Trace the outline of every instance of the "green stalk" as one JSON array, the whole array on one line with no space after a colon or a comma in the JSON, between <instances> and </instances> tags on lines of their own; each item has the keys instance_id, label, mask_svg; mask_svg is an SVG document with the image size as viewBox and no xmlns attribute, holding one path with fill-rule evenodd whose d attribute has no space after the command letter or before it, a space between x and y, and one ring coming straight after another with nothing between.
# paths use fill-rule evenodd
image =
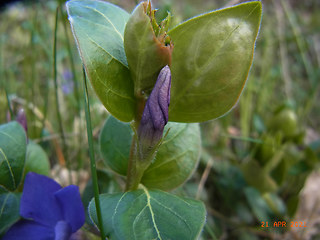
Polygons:
<instances>
[{"instance_id":1,"label":"green stalk","mask_svg":"<svg viewBox=\"0 0 320 240\"><path fill-rule=\"evenodd\" d=\"M293 33L299 50L302 60L304 66L311 86L313 86L315 82L314 81L312 65L307 57L304 45L305 45L304 39L302 36L302 34L298 24L296 23L294 15L294 11L290 8L290 6L287 1L280 1L288 20Z\"/></svg>"},{"instance_id":2,"label":"green stalk","mask_svg":"<svg viewBox=\"0 0 320 240\"><path fill-rule=\"evenodd\" d=\"M67 49L70 60L71 69L73 76L73 81L75 89L75 91L74 92L77 103L77 107L79 116L80 116L80 109L81 111L80 102L79 90L78 84L77 75L76 73L74 61L72 53L70 41L68 36L68 32L64 16L65 16L62 10L62 1L60 1L60 11L61 19L63 24L65 37L66 37L66 41Z\"/></svg>"},{"instance_id":3,"label":"green stalk","mask_svg":"<svg viewBox=\"0 0 320 240\"><path fill-rule=\"evenodd\" d=\"M130 152L128 167L127 179L126 184L126 191L135 190L138 188L144 172L146 168L142 167L139 163L142 161L140 161L137 147L138 141L137 143L137 138L136 133L133 137Z\"/></svg>"},{"instance_id":4,"label":"green stalk","mask_svg":"<svg viewBox=\"0 0 320 240\"><path fill-rule=\"evenodd\" d=\"M79 136L78 140L80 148L80 155L78 158L78 169L83 168L82 151L81 145L82 141L82 137L81 112L80 100L79 91L79 87L75 66L72 51L69 37L68 36L68 31L65 19L65 15L63 11L62 12L62 7L63 1L60 0L60 10L61 20L63 25L64 31L64 33L66 40L67 49L69 57L71 69L73 77L72 80L73 80L74 88L74 95L76 100L77 108L77 114L79 118L80 123L79 126Z\"/></svg>"},{"instance_id":5,"label":"green stalk","mask_svg":"<svg viewBox=\"0 0 320 240\"><path fill-rule=\"evenodd\" d=\"M204 227L207 232L213 240L218 240L218 239L215 235L213 230L212 230L208 224L204 224L206 225Z\"/></svg>"},{"instance_id":6,"label":"green stalk","mask_svg":"<svg viewBox=\"0 0 320 240\"><path fill-rule=\"evenodd\" d=\"M138 125L136 120L132 126L135 133L133 137L130 151L128 167L127 174L126 187L126 191L129 191L138 189L140 183L142 178L145 171L149 166L154 158L157 151L162 143L162 139L149 153L145 154L145 153L141 155L141 153L139 147L138 137L136 133L137 125Z\"/></svg>"},{"instance_id":7,"label":"green stalk","mask_svg":"<svg viewBox=\"0 0 320 240\"><path fill-rule=\"evenodd\" d=\"M53 57L53 76L54 80L55 96L56 107L58 122L63 145L63 151L66 157L65 159L66 163L68 169L70 169L67 147L65 139L65 135L63 127L59 104L58 93L57 73L57 64L56 60L57 48L56 50L57 42L57 37L58 21L58 17L59 5L56 10L55 26L54 35ZM70 184L72 184L72 180L70 172L69 173L69 180Z\"/></svg>"},{"instance_id":8,"label":"green stalk","mask_svg":"<svg viewBox=\"0 0 320 240\"><path fill-rule=\"evenodd\" d=\"M10 98L9 100L7 85L5 84L4 77L4 73L2 63L3 62L2 57L2 38L0 38L0 81L1 79L0 84L1 82L0 86L3 87L4 90L6 95L7 105L10 113L10 117L12 121L14 117L12 108L10 102Z\"/></svg>"},{"instance_id":9,"label":"green stalk","mask_svg":"<svg viewBox=\"0 0 320 240\"><path fill-rule=\"evenodd\" d=\"M95 202L98 221L98 223L101 235L101 240L105 240L105 235L103 227L103 221L101 211L99 195L98 179L97 176L95 158L94 153L93 140L91 123L90 108L87 85L86 76L85 70L83 69L84 94L85 104L85 112L87 127L87 132L89 148L90 163L94 194L94 198Z\"/></svg>"},{"instance_id":10,"label":"green stalk","mask_svg":"<svg viewBox=\"0 0 320 240\"><path fill-rule=\"evenodd\" d=\"M36 79L35 81L36 75L36 67L37 51L35 48L34 39L35 31L37 20L37 8L34 12L34 14L31 33L30 38L30 48L31 52L29 51L31 63L31 72L30 77L31 81L28 81L29 87L31 90L31 100L33 107L32 112L34 113L34 109L36 104L36 94L35 89L36 83L35 85ZM34 123L36 122L36 118L35 115L36 114L32 114L32 122ZM33 132L36 132L36 124L34 124L33 127ZM28 98L28 105L30 101Z\"/></svg>"},{"instance_id":11,"label":"green stalk","mask_svg":"<svg viewBox=\"0 0 320 240\"><path fill-rule=\"evenodd\" d=\"M9 99L7 87L4 83L3 81L3 85L5 85L4 88L6 96L8 108L10 113L10 117L12 121L15 117L14 117L12 108L10 103L10 99Z\"/></svg>"},{"instance_id":12,"label":"green stalk","mask_svg":"<svg viewBox=\"0 0 320 240\"><path fill-rule=\"evenodd\" d=\"M45 123L47 118L48 112L49 98L50 94L49 81L45 81L45 84L43 92L44 105L43 108L43 118L41 121L41 139L43 136L45 127ZM40 41L42 49L46 55L49 65L52 65L52 59L50 51L47 49L51 49L43 43L46 42L43 40L41 41ZM44 30L45 30L45 36L49 35L50 34L48 31L49 28L43 28L44 24L42 24L38 27ZM42 30L40 29L39 28L39 32L38 36L42 36L40 34ZM39 14L43 13L42 12L38 7ZM42 15L40 18L43 17Z\"/></svg>"},{"instance_id":13,"label":"green stalk","mask_svg":"<svg viewBox=\"0 0 320 240\"><path fill-rule=\"evenodd\" d=\"M302 118L306 118L306 117L311 111L313 107L316 102L317 94L320 87L319 82L320 81L316 81L316 75L311 63L306 53L305 46L304 38L302 36L301 30L295 20L295 15L287 1L280 1L287 17L291 28L295 38L302 60L310 85L312 89L310 95L310 96L305 104L305 106L302 111Z\"/></svg>"}]
</instances>

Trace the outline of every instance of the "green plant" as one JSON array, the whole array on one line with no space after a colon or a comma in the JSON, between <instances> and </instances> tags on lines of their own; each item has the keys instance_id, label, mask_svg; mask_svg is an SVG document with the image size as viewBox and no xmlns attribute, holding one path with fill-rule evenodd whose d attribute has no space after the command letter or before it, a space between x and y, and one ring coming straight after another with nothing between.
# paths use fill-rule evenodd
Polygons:
<instances>
[{"instance_id":1,"label":"green plant","mask_svg":"<svg viewBox=\"0 0 320 240\"><path fill-rule=\"evenodd\" d=\"M170 26L171 14L159 23L156 19L150 3L142 2L135 9L131 15L113 4L90 0L80 1L74 0L67 3L68 14L73 32L86 73L97 95L111 115L106 122L100 136L100 145L103 157L110 168L119 174L127 175L125 193L102 194L89 204L89 215L93 221L109 239L197 239L205 222L205 208L201 202L180 197L166 192L184 183L195 170L199 158L200 146L200 131L197 123L220 117L230 111L237 101L244 87L252 63L255 41L259 30L261 17L261 2L254 1L215 11L193 18L175 27ZM93 179L93 184L97 191L97 179ZM169 124L164 128L168 120ZM95 204L101 204L101 208Z\"/></svg>"}]
</instances>

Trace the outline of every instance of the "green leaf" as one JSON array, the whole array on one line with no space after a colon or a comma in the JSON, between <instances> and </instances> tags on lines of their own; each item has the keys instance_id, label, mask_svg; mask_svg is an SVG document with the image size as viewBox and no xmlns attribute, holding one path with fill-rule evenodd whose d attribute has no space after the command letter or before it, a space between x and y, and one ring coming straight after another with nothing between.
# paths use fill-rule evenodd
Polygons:
<instances>
[{"instance_id":1,"label":"green leaf","mask_svg":"<svg viewBox=\"0 0 320 240\"><path fill-rule=\"evenodd\" d=\"M185 182L189 178L196 168L200 156L201 144L200 130L198 124L193 124L175 123L169 122L165 127L164 132L169 131L158 151L154 160L145 172L142 179L142 183L149 188L155 188L163 190L170 190L177 187ZM133 132L129 124L120 121L110 116L104 125L101 132L99 142L102 156L107 165L114 171L122 175L126 175L127 173L128 162Z\"/></svg>"},{"instance_id":2,"label":"green leaf","mask_svg":"<svg viewBox=\"0 0 320 240\"><path fill-rule=\"evenodd\" d=\"M46 153L41 147L41 146L31 141L30 140L27 146L27 153L25 166L24 175L25 175L29 172L33 172L44 175L48 176L50 171L50 165L48 157Z\"/></svg>"},{"instance_id":3,"label":"green leaf","mask_svg":"<svg viewBox=\"0 0 320 240\"><path fill-rule=\"evenodd\" d=\"M149 188L155 188L163 190L170 190L179 186L185 182L193 173L197 166L200 155L201 145L200 129L198 124L168 123L164 131L165 132L170 129L168 134L160 147L155 159L145 172L142 179L142 183Z\"/></svg>"},{"instance_id":4,"label":"green leaf","mask_svg":"<svg viewBox=\"0 0 320 240\"><path fill-rule=\"evenodd\" d=\"M90 0L76 0L67 2L67 8L70 22L80 55L86 70L86 72L96 93L109 112L117 118L123 121L132 121L135 111L135 99L133 95L133 83L130 74L124 50L123 41L124 30L129 14L120 8L112 4L106 2Z\"/></svg>"},{"instance_id":5,"label":"green leaf","mask_svg":"<svg viewBox=\"0 0 320 240\"><path fill-rule=\"evenodd\" d=\"M122 175L127 175L128 160L129 156L131 143L133 134L130 124L122 122L118 120L111 116L106 120L106 121L101 131L99 139L100 151L103 158L106 164L114 171Z\"/></svg>"},{"instance_id":6,"label":"green leaf","mask_svg":"<svg viewBox=\"0 0 320 240\"><path fill-rule=\"evenodd\" d=\"M27 141L25 132L21 125L14 121L9 123L1 125L0 128L0 192L8 190L9 191L14 191L19 185L22 179L23 171L26 155L26 141Z\"/></svg>"},{"instance_id":7,"label":"green leaf","mask_svg":"<svg viewBox=\"0 0 320 240\"><path fill-rule=\"evenodd\" d=\"M130 70L134 82L135 96L142 97L144 92L151 92L160 71L165 65L169 64L171 56L171 47L164 44L164 37L162 43L155 35L149 16L145 13L148 3L146 2L142 2L135 9L128 21L125 29L124 38L124 42L125 52L127 57Z\"/></svg>"},{"instance_id":8,"label":"green leaf","mask_svg":"<svg viewBox=\"0 0 320 240\"><path fill-rule=\"evenodd\" d=\"M260 1L252 1L232 7L211 12L189 20L179 25L168 32L173 42L174 46L172 57L172 64L171 68L172 74L171 101L169 111L169 120L179 122L201 122L219 117L228 112L236 103L244 87L252 62L255 43L260 24L262 7Z\"/></svg>"},{"instance_id":9,"label":"green leaf","mask_svg":"<svg viewBox=\"0 0 320 240\"><path fill-rule=\"evenodd\" d=\"M202 202L185 198L181 198L171 194L156 190L150 191L145 189L116 194L104 194L100 195L100 199L103 215L104 230L107 234L108 239L113 240L149 240L153 239L162 240L176 239L193 240L198 238L205 222L205 208ZM97 224L97 219L94 201L91 201L89 208L89 214L96 226Z\"/></svg>"},{"instance_id":10,"label":"green leaf","mask_svg":"<svg viewBox=\"0 0 320 240\"><path fill-rule=\"evenodd\" d=\"M20 194L12 193L8 193L6 194L0 194L0 236L6 232L10 227L12 225L17 221L19 220L20 216Z\"/></svg>"}]
</instances>

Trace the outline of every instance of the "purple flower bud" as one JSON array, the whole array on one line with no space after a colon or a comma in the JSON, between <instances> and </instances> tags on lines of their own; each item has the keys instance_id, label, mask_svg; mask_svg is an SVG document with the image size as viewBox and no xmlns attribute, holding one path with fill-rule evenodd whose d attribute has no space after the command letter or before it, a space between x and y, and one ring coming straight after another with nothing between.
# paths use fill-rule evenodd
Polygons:
<instances>
[{"instance_id":1,"label":"purple flower bud","mask_svg":"<svg viewBox=\"0 0 320 240\"><path fill-rule=\"evenodd\" d=\"M23 108L20 108L18 112L16 117L16 121L23 127L26 133L27 136L27 121L25 112Z\"/></svg>"},{"instance_id":2,"label":"purple flower bud","mask_svg":"<svg viewBox=\"0 0 320 240\"><path fill-rule=\"evenodd\" d=\"M146 103L138 131L138 137L140 142L142 146L154 147L158 143L162 137L164 128L168 121L168 109L170 101L171 74L169 66L167 65L161 70L159 74L155 85Z\"/></svg>"}]
</instances>

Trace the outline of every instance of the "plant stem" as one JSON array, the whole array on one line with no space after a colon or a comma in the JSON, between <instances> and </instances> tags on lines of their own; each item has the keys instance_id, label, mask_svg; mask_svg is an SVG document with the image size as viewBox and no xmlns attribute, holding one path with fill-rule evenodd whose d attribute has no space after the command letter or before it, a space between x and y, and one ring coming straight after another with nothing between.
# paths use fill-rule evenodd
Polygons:
<instances>
[{"instance_id":1,"label":"plant stem","mask_svg":"<svg viewBox=\"0 0 320 240\"><path fill-rule=\"evenodd\" d=\"M0 38L0 81L0 87L3 87L6 96L7 104L9 111L11 120L13 120L14 117L13 112L10 101L8 94L7 84L6 86L4 78L4 73L2 63L3 63L2 52L2 38Z\"/></svg>"},{"instance_id":2,"label":"plant stem","mask_svg":"<svg viewBox=\"0 0 320 240\"><path fill-rule=\"evenodd\" d=\"M126 184L126 191L135 190L137 189L141 180L145 169L141 168L139 168L138 164L139 162L137 148L137 136L135 135L132 140L131 148L130 153L128 167L127 179Z\"/></svg>"},{"instance_id":3,"label":"plant stem","mask_svg":"<svg viewBox=\"0 0 320 240\"><path fill-rule=\"evenodd\" d=\"M54 35L53 57L53 73L55 92L55 98L57 115L60 133L61 135L63 146L63 151L66 157L66 164L68 169L70 170L70 166L69 161L67 147L65 139L64 129L63 128L61 115L59 105L58 92L57 73L57 64L56 59L57 51L56 46L57 48L57 37L58 21L59 5L56 10L55 26ZM69 171L69 179L70 185L72 182L71 173Z\"/></svg>"},{"instance_id":4,"label":"plant stem","mask_svg":"<svg viewBox=\"0 0 320 240\"><path fill-rule=\"evenodd\" d=\"M161 142L157 145L149 152L145 153L141 153L139 149L139 145L138 138L135 133L132 141L129 159L127 176L126 187L126 191L135 190L138 188L142 178L145 171L149 166L154 158L155 154L157 150L161 144Z\"/></svg>"},{"instance_id":5,"label":"plant stem","mask_svg":"<svg viewBox=\"0 0 320 240\"><path fill-rule=\"evenodd\" d=\"M97 176L95 158L94 154L93 141L91 122L90 109L90 105L88 95L86 76L85 70L83 69L84 94L85 104L85 113L87 126L87 130L89 149L90 162L92 179L94 191L94 198L95 202L98 221L98 223L101 235L101 240L105 240L105 235L103 225L103 221L101 211L99 195L98 179Z\"/></svg>"},{"instance_id":6,"label":"plant stem","mask_svg":"<svg viewBox=\"0 0 320 240\"><path fill-rule=\"evenodd\" d=\"M62 5L64 1L60 0L60 10L61 20L63 25L64 31L64 33L66 40L67 49L69 57L71 69L73 77L72 78L74 86L74 96L76 101L77 107L77 115L79 119L79 135L78 142L80 147L79 152L78 160L78 164L77 168L80 169L83 167L82 149L81 144L82 146L82 132L81 109L79 91L79 86L73 57L72 52L70 41L68 35L68 31L65 19L65 15L63 11L62 10Z\"/></svg>"},{"instance_id":7,"label":"plant stem","mask_svg":"<svg viewBox=\"0 0 320 240\"><path fill-rule=\"evenodd\" d=\"M7 86L4 84L5 85L4 88L6 96L8 108L10 113L10 117L12 121L14 118L13 112L10 101L8 94Z\"/></svg>"},{"instance_id":8,"label":"plant stem","mask_svg":"<svg viewBox=\"0 0 320 240\"><path fill-rule=\"evenodd\" d=\"M141 158L139 153L137 132L145 105L145 100L143 99L139 99L137 106L137 113L136 118L132 124L131 125L132 128L134 132L134 137L133 135L131 146L128 165L126 184L126 191L135 190L137 189L143 176L144 171L145 171L150 164L151 160L150 161L146 159L139 159Z\"/></svg>"}]
</instances>

